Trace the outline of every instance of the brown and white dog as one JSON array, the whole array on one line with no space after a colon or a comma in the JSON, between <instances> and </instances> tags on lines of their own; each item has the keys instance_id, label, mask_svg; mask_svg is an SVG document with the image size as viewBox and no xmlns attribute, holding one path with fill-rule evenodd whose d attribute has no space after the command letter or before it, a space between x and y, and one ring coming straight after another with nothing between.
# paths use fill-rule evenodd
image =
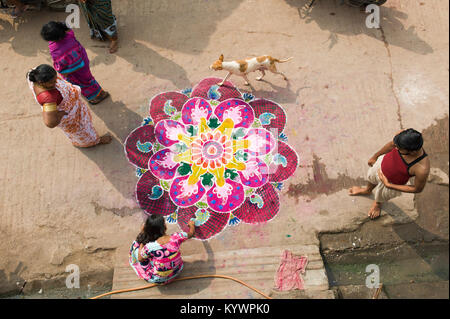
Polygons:
<instances>
[{"instance_id":1,"label":"brown and white dog","mask_svg":"<svg viewBox=\"0 0 450 319\"><path fill-rule=\"evenodd\" d=\"M259 81L265 76L265 71L267 70L273 73L283 75L284 80L288 81L287 77L283 73L278 71L276 67L275 63L282 63L290 61L292 57L285 60L280 60L267 55L258 57L250 58L243 60L230 61L228 62L224 61L223 53L216 62L214 62L209 68L216 71L220 70L224 70L228 71L228 73L221 83L219 83L220 86L233 74L241 76L245 79L245 85L249 85L249 81L247 77L247 73L253 72L258 70L263 74L259 77L255 79Z\"/></svg>"}]
</instances>

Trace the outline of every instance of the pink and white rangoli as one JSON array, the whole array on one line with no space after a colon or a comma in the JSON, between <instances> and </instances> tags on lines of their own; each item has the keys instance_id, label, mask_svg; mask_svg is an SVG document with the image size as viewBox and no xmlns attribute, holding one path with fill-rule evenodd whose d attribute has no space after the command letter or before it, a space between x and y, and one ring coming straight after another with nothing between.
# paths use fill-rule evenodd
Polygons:
<instances>
[{"instance_id":1,"label":"pink and white rangoli","mask_svg":"<svg viewBox=\"0 0 450 319\"><path fill-rule=\"evenodd\" d=\"M194 217L196 221L196 238L202 240L210 239L222 231L229 225L236 225L240 223L258 224L273 219L279 211L279 192L283 182L293 175L298 164L298 155L286 142L287 138L283 132L286 122L285 111L277 104L267 99L256 99L248 93L241 94L230 81L221 86L216 85L222 80L217 78L206 78L191 90L181 92L165 92L154 97L150 103L149 117L145 119L143 125L134 130L128 137L125 143L125 150L128 160L137 167L138 180L136 191L137 202L147 214L160 214L167 217L168 223L178 223L181 229L188 231L187 222Z\"/></svg>"}]
</instances>

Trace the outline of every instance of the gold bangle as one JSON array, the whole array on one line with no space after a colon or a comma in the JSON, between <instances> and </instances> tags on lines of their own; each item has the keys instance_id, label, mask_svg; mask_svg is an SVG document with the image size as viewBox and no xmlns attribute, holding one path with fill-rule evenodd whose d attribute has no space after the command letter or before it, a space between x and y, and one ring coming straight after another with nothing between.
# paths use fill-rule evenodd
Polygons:
<instances>
[{"instance_id":1,"label":"gold bangle","mask_svg":"<svg viewBox=\"0 0 450 319\"><path fill-rule=\"evenodd\" d=\"M43 106L43 110L44 112L48 112L57 111L57 107L56 103L45 103Z\"/></svg>"}]
</instances>

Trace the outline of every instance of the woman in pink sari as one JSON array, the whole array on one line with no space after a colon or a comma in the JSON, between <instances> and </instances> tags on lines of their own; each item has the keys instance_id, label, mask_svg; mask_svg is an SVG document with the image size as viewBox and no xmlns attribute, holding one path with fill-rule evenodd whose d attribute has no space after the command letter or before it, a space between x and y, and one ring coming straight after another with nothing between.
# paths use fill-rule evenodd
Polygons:
<instances>
[{"instance_id":1,"label":"woman in pink sari","mask_svg":"<svg viewBox=\"0 0 450 319\"><path fill-rule=\"evenodd\" d=\"M54 67L67 81L80 87L83 96L92 104L98 104L110 95L102 89L91 73L89 65L89 60L85 49L76 39L73 30L69 29L64 23L51 21L42 27L41 34L44 39L49 42L49 48L53 61Z\"/></svg>"}]
</instances>

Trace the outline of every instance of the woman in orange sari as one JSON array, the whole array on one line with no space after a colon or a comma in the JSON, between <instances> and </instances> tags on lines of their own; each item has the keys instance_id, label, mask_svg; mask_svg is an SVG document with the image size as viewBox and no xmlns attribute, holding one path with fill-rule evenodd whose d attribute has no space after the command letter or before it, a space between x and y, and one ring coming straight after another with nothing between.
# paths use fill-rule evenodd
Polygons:
<instances>
[{"instance_id":1,"label":"woman in orange sari","mask_svg":"<svg viewBox=\"0 0 450 319\"><path fill-rule=\"evenodd\" d=\"M58 75L55 69L49 65L43 64L28 72L27 79L31 90L36 100L41 106L44 124L49 128L60 127L75 147L90 147L101 144L108 144L113 140L110 135L99 136L93 125L91 115L88 107L81 97L81 88L66 81Z\"/></svg>"}]
</instances>

